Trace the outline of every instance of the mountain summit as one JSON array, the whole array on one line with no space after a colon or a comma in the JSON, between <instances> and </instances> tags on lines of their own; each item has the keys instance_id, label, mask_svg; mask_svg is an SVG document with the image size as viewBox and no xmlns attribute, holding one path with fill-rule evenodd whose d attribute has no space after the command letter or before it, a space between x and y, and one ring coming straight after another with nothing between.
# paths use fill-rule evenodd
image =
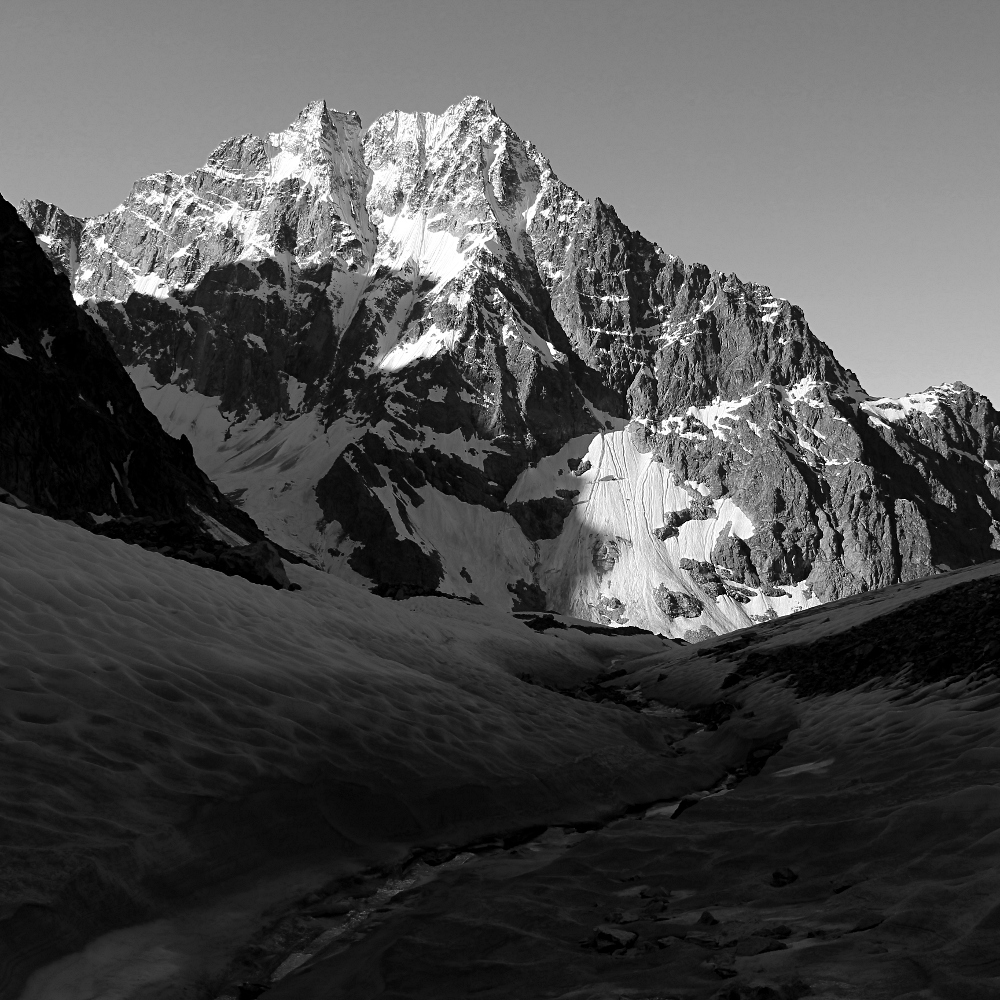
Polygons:
<instances>
[{"instance_id":1,"label":"mountain summit","mask_svg":"<svg viewBox=\"0 0 1000 1000\"><path fill-rule=\"evenodd\" d=\"M483 100L471 96L440 114L390 112L364 130L358 118L314 101L283 132L229 139L191 174L157 173L137 182L123 204L104 216L81 221L37 200L19 209L55 268L69 275L77 300L102 327L147 404L170 433L188 435L200 465L273 539L319 567L397 597L440 592L513 610L552 610L613 625L637 625L671 636L698 638L869 589L994 557L1000 550L1000 421L989 400L957 382L897 399L873 399L810 329L801 310L769 289L673 256L623 224L609 203L585 200Z\"/></svg>"}]
</instances>

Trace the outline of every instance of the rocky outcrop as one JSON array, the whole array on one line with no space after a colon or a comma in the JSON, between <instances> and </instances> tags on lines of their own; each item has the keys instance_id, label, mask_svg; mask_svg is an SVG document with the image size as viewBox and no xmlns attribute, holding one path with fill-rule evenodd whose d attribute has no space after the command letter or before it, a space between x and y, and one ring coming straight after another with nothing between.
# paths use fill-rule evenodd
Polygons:
<instances>
[{"instance_id":1,"label":"rocky outcrop","mask_svg":"<svg viewBox=\"0 0 1000 1000\"><path fill-rule=\"evenodd\" d=\"M72 284L76 281L83 228L83 221L67 213L56 206L36 200L21 204L23 219L57 272L66 275Z\"/></svg>"},{"instance_id":2,"label":"rocky outcrop","mask_svg":"<svg viewBox=\"0 0 1000 1000\"><path fill-rule=\"evenodd\" d=\"M22 214L133 377L147 405L171 433L189 435L199 464L278 541L314 564L398 597L439 592L509 608L550 609L604 623L636 625L688 638L727 630L846 595L992 557L1000 550L1000 422L989 400L957 382L896 400L872 399L810 329L801 310L767 289L666 253L624 224L608 203L585 200L481 98L468 98L440 115L391 112L364 130L358 118L314 102L284 132L230 139L190 175L158 174L138 181L124 203L104 217L78 221L41 202L22 205Z\"/></svg>"},{"instance_id":3,"label":"rocky outcrop","mask_svg":"<svg viewBox=\"0 0 1000 1000\"><path fill-rule=\"evenodd\" d=\"M549 539L558 537L565 521L573 507L573 497L578 496L578 491L559 490L556 497L548 497L512 503L506 509L514 517L524 534L529 540L534 541L544 538Z\"/></svg>"},{"instance_id":4,"label":"rocky outcrop","mask_svg":"<svg viewBox=\"0 0 1000 1000\"><path fill-rule=\"evenodd\" d=\"M663 516L664 525L654 530L654 535L661 540L679 536L681 526L691 520L713 520L716 516L714 505L710 502L696 494L691 500L689 507L674 511L664 511Z\"/></svg>"},{"instance_id":5,"label":"rocky outcrop","mask_svg":"<svg viewBox=\"0 0 1000 1000\"><path fill-rule=\"evenodd\" d=\"M680 568L688 573L698 588L709 597L714 599L723 596L726 592L726 588L722 579L716 571L714 565L710 562L696 560L683 557L680 561Z\"/></svg>"},{"instance_id":6,"label":"rocky outcrop","mask_svg":"<svg viewBox=\"0 0 1000 1000\"><path fill-rule=\"evenodd\" d=\"M287 587L288 581L277 553L250 518L230 503L196 465L188 439L167 435L148 411L101 330L73 301L69 284L70 266L53 268L12 206L0 197L0 499L63 519L72 519L90 529L254 580ZM63 216L57 210L45 212L43 217L66 229ZM56 237L39 241L44 249L57 246Z\"/></svg>"},{"instance_id":7,"label":"rocky outcrop","mask_svg":"<svg viewBox=\"0 0 1000 1000\"><path fill-rule=\"evenodd\" d=\"M664 615L671 620L679 617L690 618L698 618L702 615L704 608L702 601L684 592L669 591L662 583L654 592L654 598Z\"/></svg>"}]
</instances>

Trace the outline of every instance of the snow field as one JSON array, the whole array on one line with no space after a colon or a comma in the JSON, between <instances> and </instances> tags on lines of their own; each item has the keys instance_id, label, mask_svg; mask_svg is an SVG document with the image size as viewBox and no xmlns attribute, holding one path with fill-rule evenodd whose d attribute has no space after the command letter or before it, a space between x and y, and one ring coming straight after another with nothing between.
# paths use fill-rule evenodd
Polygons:
<instances>
[{"instance_id":1,"label":"snow field","mask_svg":"<svg viewBox=\"0 0 1000 1000\"><path fill-rule=\"evenodd\" d=\"M22 347L18 338L11 343L6 345L2 348L4 352L13 357L23 360L29 360Z\"/></svg>"},{"instance_id":2,"label":"snow field","mask_svg":"<svg viewBox=\"0 0 1000 1000\"><path fill-rule=\"evenodd\" d=\"M379 251L372 265L373 270L380 266L388 266L397 272L409 261L416 261L421 273L436 279L439 288L456 276L468 263L481 241L465 251L459 249L461 240L447 229L430 229L426 211L402 212L393 216L378 216Z\"/></svg>"},{"instance_id":3,"label":"snow field","mask_svg":"<svg viewBox=\"0 0 1000 1000\"><path fill-rule=\"evenodd\" d=\"M408 515L417 535L440 553L446 576L440 587L443 591L466 597L474 596L494 608L507 608L512 603L508 585L521 579L531 583L536 551L511 515L468 504L425 485L417 491L426 500L419 507L408 507ZM463 568L470 574L471 583L460 575Z\"/></svg>"},{"instance_id":4,"label":"snow field","mask_svg":"<svg viewBox=\"0 0 1000 1000\"><path fill-rule=\"evenodd\" d=\"M654 809L582 836L550 831L548 845L473 858L459 879L444 878L424 889L420 906L399 911L380 934L352 944L346 958L328 952L320 979L288 977L272 988L277 997L330 996L360 965L421 995L437 995L443 970L459 994L473 991L478 967L507 946L503 985L527 996L542 975L566 990L592 982L592 968L566 961L567 939L590 933L598 914L629 905L645 885L669 887L671 925L695 928L706 907L720 923L713 932L741 940L778 923L792 928L785 950L751 959L713 952L755 982L805 979L823 996L878 989L890 996L933 973L955 996L986 996L995 975L996 836L1000 801L992 779L998 762L996 681L974 688L962 682L910 692L875 687L804 700L766 677L739 691L740 712L716 732L696 731L683 740L685 767L702 758L708 788L721 772L720 746L733 764L755 743L783 732L784 744L759 773L726 794L706 798L679 823ZM0 508L0 623L47 663L30 680L75 695L50 699L46 724L38 708L25 752L31 784L42 752L61 753L35 798L8 799L12 768L0 769L7 807L34 815L66 793L85 798L101 786L79 782L110 755L106 730L87 721L110 700L126 736L133 740L153 709L177 724L161 731L182 752L184 740L225 729L274 772L288 764L277 724L298 712L336 712L345 663L321 660L331 641L372 646L363 652L368 691L347 691L337 753L364 729L377 728L378 700L391 680L398 683L407 710L428 711L409 671L452 690L423 726L445 726L504 657L499 673L526 669L558 684L597 660L646 653L623 681L670 705L709 703L732 665L682 649L651 651L649 637L537 635L481 608L428 598L391 605L307 570L297 574L305 590L285 595L226 579L207 600L198 580L209 572L180 564L163 577L150 571L159 559L53 522ZM113 932L35 974L23 1000L83 1000L95 996L134 997L191 982L266 921L263 883L255 880L253 900L206 894L200 910ZM128 651L77 665L45 641L56 621L83 655L105 630L168 656L157 639L158 619L180 616L188 649L208 650L227 627L236 638L240 663L183 663L176 686L217 716L208 728L182 700L152 688L151 666ZM853 598L757 629L752 641L805 644L962 581L999 572L986 565ZM676 945L658 953L659 963L615 963L608 973L623 988L657 989L664 981L705 986L704 949ZM169 821L187 785L180 765L171 786L135 801L136 772L121 769L111 805L129 804L118 823L86 828L88 840L132 835L151 800L158 809L150 823ZM586 766L631 767L627 743L604 742L600 725ZM16 615L10 596L12 554L18 568L41 554ZM298 632L305 657L285 660L292 636L322 608L330 608L329 629ZM308 880L288 878L281 891L296 899L324 879L321 869ZM70 583L47 588L46 570L63 552ZM795 889L774 890L769 873L787 865L799 876ZM251 687L252 701L237 692L228 719L229 674ZM0 658L4 687L17 693L27 687L24 673L12 684L8 659ZM304 738L313 722L299 714L304 757L328 754ZM397 753L412 749L413 717L398 731ZM269 637L270 666L261 653L241 662L261 637ZM590 718L627 716L640 725L643 717L606 707ZM137 742L141 770L153 776L145 743ZM420 746L403 767L410 772L428 757ZM242 820L261 823L267 801ZM511 704L502 687L495 722ZM404 623L412 623L413 643L399 642ZM630 924L649 940L660 927ZM105 669L115 661L131 670L127 677ZM88 682L104 701L87 705ZM557 710L549 723L554 734L565 720ZM106 578L109 567L124 570L118 582ZM61 848L77 831L60 828ZM463 670L471 671L467 687L454 682ZM217 782L202 763L199 781ZM468 783L453 798L476 796ZM511 950L512 927L524 929ZM505 759L476 765L507 768ZM253 635L240 637L241 620Z\"/></svg>"},{"instance_id":5,"label":"snow field","mask_svg":"<svg viewBox=\"0 0 1000 1000\"><path fill-rule=\"evenodd\" d=\"M83 865L98 864L124 895L149 907L157 873L177 869L177 884L206 883L267 858L325 844L327 850L365 850L377 844L458 838L565 817L584 820L634 800L663 797L715 766L667 761L658 753L656 721L560 696L515 678L520 670L568 687L594 674L621 651L603 637L562 631L541 636L501 614L451 601L390 602L318 571L295 565L286 567L302 591L280 592L157 555L27 512L0 505L0 710L3 720L0 814L9 834L0 874L7 913L25 901L53 902ZM663 649L661 640L642 636L630 643L635 653ZM95 913L101 909L101 886L90 892Z\"/></svg>"},{"instance_id":6,"label":"snow field","mask_svg":"<svg viewBox=\"0 0 1000 1000\"><path fill-rule=\"evenodd\" d=\"M176 437L185 434L191 441L197 463L225 494L238 494L238 501L270 538L316 565L331 569L358 582L364 582L345 565L345 559L331 556L328 550L340 540L339 528L319 528L323 515L315 497L315 486L345 448L364 433L365 428L342 418L324 429L315 410L288 418L273 416L263 419L253 413L238 421L220 411L220 397L210 397L174 384L159 385L144 365L128 369L147 407L156 415L164 429ZM290 395L293 389L301 401L302 384L289 379Z\"/></svg>"},{"instance_id":7,"label":"snow field","mask_svg":"<svg viewBox=\"0 0 1000 1000\"><path fill-rule=\"evenodd\" d=\"M749 603L743 605L726 596L715 599L705 593L679 564L685 558L708 563L720 534L727 529L738 538L751 538L754 528L747 515L729 497L714 501L717 516L704 520L691 520L681 525L677 536L660 541L653 532L664 524L664 513L689 508L693 492L704 496L704 484L677 484L670 472L649 453L639 452L627 429L578 438L522 475L506 499L510 502L555 496L558 489L580 491L558 538L538 542L540 583L556 610L582 618L598 619L598 601L611 597L626 604L621 622L679 638L705 627L719 634L754 624L751 616L783 615L819 603L818 598L805 596L802 585L787 589L789 597L767 597L758 589ZM703 602L704 612L697 618L668 618L657 605L653 592L662 585L674 593L684 593ZM611 543L617 555L612 569L599 572L594 563L595 546ZM591 465L581 476L570 474L568 459L580 458Z\"/></svg>"}]
</instances>

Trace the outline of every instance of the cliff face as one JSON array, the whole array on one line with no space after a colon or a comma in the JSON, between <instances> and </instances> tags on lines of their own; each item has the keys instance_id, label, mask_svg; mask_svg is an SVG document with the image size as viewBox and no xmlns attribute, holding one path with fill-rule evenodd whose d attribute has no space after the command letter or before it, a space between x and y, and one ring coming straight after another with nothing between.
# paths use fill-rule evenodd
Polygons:
<instances>
[{"instance_id":1,"label":"cliff face","mask_svg":"<svg viewBox=\"0 0 1000 1000\"><path fill-rule=\"evenodd\" d=\"M230 139L191 175L158 174L137 182L125 203L104 217L78 221L41 202L22 204L21 213L132 376L145 402L169 432L189 436L201 467L275 539L327 571L362 580L392 596L439 591L519 610L544 607L604 622L638 625L675 636L720 632L826 600L995 556L1000 548L1000 448L997 413L986 398L957 383L895 400L872 399L809 328L801 310L762 287L672 257L623 224L609 204L585 201L480 98L468 98L441 115L389 113L363 132L359 118L312 103L285 132Z\"/></svg>"},{"instance_id":2,"label":"cliff face","mask_svg":"<svg viewBox=\"0 0 1000 1000\"><path fill-rule=\"evenodd\" d=\"M54 270L14 208L0 197L0 500L80 523L92 529L267 583L274 574L250 565L271 556L252 547L267 544L252 519L229 502L197 466L189 440L168 435L147 409L100 327L72 300L65 261L73 261L77 243L55 236L44 246L57 256ZM55 231L71 234L80 230L56 210L44 215ZM280 579L284 571L272 566Z\"/></svg>"}]
</instances>

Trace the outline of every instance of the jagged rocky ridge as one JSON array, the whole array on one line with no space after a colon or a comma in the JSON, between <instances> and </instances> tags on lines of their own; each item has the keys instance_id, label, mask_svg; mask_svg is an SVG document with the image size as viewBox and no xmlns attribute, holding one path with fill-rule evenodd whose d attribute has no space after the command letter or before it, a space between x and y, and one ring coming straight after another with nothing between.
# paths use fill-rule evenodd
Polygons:
<instances>
[{"instance_id":1,"label":"jagged rocky ridge","mask_svg":"<svg viewBox=\"0 0 1000 1000\"><path fill-rule=\"evenodd\" d=\"M72 519L89 529L263 583L289 585L278 554L250 517L227 500L197 465L188 439L168 436L147 409L99 326L74 303L66 276L52 268L13 206L0 197L0 500L65 519Z\"/></svg>"},{"instance_id":2,"label":"jagged rocky ridge","mask_svg":"<svg viewBox=\"0 0 1000 1000\"><path fill-rule=\"evenodd\" d=\"M23 203L20 213L108 339L164 428L190 437L200 466L275 539L318 566L365 582L392 596L442 592L518 610L551 610L690 638L723 631L853 593L994 557L1000 549L1000 446L997 413L987 399L958 382L894 400L871 398L809 328L800 309L761 286L672 257L624 225L608 203L583 200L483 99L468 98L440 115L391 112L364 130L358 117L311 103L284 133L230 139L192 174L160 173L136 182L126 202L105 216L81 221L42 201Z\"/></svg>"}]
</instances>

